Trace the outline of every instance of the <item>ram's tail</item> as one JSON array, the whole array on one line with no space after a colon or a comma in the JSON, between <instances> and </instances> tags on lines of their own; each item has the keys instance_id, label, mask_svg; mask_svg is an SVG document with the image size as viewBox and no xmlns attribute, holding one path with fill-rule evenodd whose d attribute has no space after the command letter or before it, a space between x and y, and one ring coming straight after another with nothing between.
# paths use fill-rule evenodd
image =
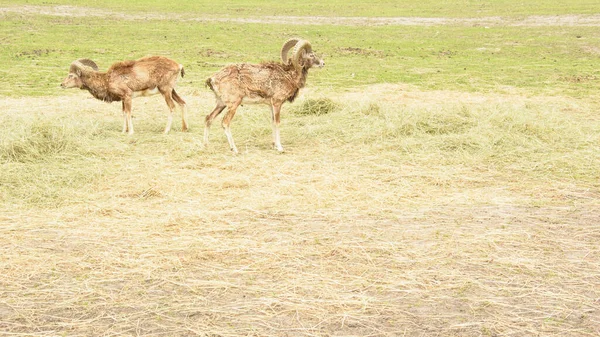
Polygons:
<instances>
[{"instance_id":1,"label":"ram's tail","mask_svg":"<svg viewBox=\"0 0 600 337\"><path fill-rule=\"evenodd\" d=\"M214 89L212 83L212 78L208 78L205 82L206 86L209 87L214 93Z\"/></svg>"}]
</instances>

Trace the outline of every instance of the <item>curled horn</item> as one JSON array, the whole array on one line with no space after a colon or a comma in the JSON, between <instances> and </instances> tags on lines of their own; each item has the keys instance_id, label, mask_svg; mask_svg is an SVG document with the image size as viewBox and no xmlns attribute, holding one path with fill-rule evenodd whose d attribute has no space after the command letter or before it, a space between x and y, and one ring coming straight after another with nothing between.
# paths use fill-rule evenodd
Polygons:
<instances>
[{"instance_id":1,"label":"curled horn","mask_svg":"<svg viewBox=\"0 0 600 337\"><path fill-rule=\"evenodd\" d=\"M93 69L94 71L98 71L99 68L95 62L91 60L86 58L82 58L75 61L71 64L69 72L74 73L76 69L80 69L84 67L89 67Z\"/></svg>"},{"instance_id":2,"label":"curled horn","mask_svg":"<svg viewBox=\"0 0 600 337\"><path fill-rule=\"evenodd\" d=\"M293 51L292 58L292 62L295 68L298 70L302 69L304 66L304 62L302 62L302 59L305 53L309 53L312 52L312 48L310 42L305 40L301 40L296 43L296 44Z\"/></svg>"},{"instance_id":3,"label":"curled horn","mask_svg":"<svg viewBox=\"0 0 600 337\"><path fill-rule=\"evenodd\" d=\"M288 56L289 51L296 45L299 40L300 39L295 38L291 38L293 39L290 39L284 43L281 52L281 57L283 64L287 64L289 63Z\"/></svg>"}]
</instances>

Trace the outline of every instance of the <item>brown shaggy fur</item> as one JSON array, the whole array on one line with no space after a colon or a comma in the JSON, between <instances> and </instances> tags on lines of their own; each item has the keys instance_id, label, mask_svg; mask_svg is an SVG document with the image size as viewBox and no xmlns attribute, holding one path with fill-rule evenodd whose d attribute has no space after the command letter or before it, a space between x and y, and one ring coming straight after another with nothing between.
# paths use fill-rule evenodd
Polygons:
<instances>
[{"instance_id":1,"label":"brown shaggy fur","mask_svg":"<svg viewBox=\"0 0 600 337\"><path fill-rule=\"evenodd\" d=\"M277 62L266 62L259 64L251 64L245 63L229 65L222 69L206 80L206 85L215 93L217 104L213 111L206 116L205 123L204 143L208 142L208 131L214 118L226 108L229 108L222 122L232 151L237 152L229 127L231 121L238 106L245 103L260 103L270 105L272 110L273 126L273 144L279 151L283 151L279 138L280 108L285 101L293 102L297 96L300 89L305 86L309 68L315 66L322 67L325 63L311 52L303 56L303 68L297 69L291 64L285 64Z\"/></svg>"},{"instance_id":2,"label":"brown shaggy fur","mask_svg":"<svg viewBox=\"0 0 600 337\"><path fill-rule=\"evenodd\" d=\"M164 97L171 114L175 108L175 102L185 109L185 102L176 92L174 88L179 74L184 75L183 67L176 62L168 58L160 56L151 56L135 60L124 61L115 63L105 72L94 70L92 61L78 60L71 65L70 73L60 86L64 88L76 87L88 91L96 98L106 102L123 101L123 110L125 117L124 132L128 131L133 134L133 126L131 120L131 101L134 96L139 95L145 96L154 94L155 88ZM185 120L185 112L183 112L183 130L187 130L187 124ZM165 133L169 131L171 118L169 114L169 120L165 129Z\"/></svg>"}]
</instances>

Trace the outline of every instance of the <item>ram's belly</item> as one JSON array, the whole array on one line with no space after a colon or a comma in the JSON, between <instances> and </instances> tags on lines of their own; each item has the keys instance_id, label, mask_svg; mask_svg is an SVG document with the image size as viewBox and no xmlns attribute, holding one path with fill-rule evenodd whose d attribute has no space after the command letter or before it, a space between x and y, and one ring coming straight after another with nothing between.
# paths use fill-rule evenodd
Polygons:
<instances>
[{"instance_id":1,"label":"ram's belly","mask_svg":"<svg viewBox=\"0 0 600 337\"><path fill-rule=\"evenodd\" d=\"M270 104L270 100L269 98L265 98L257 95L248 95L243 98L241 104Z\"/></svg>"},{"instance_id":2,"label":"ram's belly","mask_svg":"<svg viewBox=\"0 0 600 337\"><path fill-rule=\"evenodd\" d=\"M143 96L150 96L154 95L159 94L159 92L158 88L151 88L153 89L149 89L138 91L133 92L133 98Z\"/></svg>"}]
</instances>

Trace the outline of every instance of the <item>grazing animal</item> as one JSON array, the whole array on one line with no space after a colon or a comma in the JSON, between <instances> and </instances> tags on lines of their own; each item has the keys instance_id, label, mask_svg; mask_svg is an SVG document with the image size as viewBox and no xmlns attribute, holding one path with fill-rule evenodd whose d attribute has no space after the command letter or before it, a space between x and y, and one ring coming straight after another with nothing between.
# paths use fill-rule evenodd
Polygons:
<instances>
[{"instance_id":1,"label":"grazing animal","mask_svg":"<svg viewBox=\"0 0 600 337\"><path fill-rule=\"evenodd\" d=\"M124 116L123 133L134 134L131 111L133 97L148 96L160 93L164 98L169 109L168 119L164 133L169 133L172 122L172 115L175 108L174 100L182 110L182 130L187 132L186 109L186 103L174 90L178 75L184 76L185 72L182 65L168 58L160 56L150 56L135 60L131 60L114 63L106 72L100 72L95 62L88 59L78 59L71 64L68 76L61 83L61 88L78 88L89 91L94 97L105 102L122 101L122 108Z\"/></svg>"},{"instance_id":2,"label":"grazing animal","mask_svg":"<svg viewBox=\"0 0 600 337\"><path fill-rule=\"evenodd\" d=\"M285 42L281 51L282 62L267 62L260 64L239 63L227 66L206 80L206 85L214 92L216 99L216 107L205 117L204 143L208 144L209 129L214 119L218 115L226 108L229 108L222 121L222 125L232 151L238 153L230 129L230 124L240 104L266 104L271 107L273 138L273 146L282 153L283 149L280 140L279 126L280 122L280 110L285 101L293 102L297 96L300 89L304 87L309 69L316 66L320 68L324 66L324 61L313 53L311 45L308 41L299 39L291 39ZM292 57L288 60L288 53L293 47Z\"/></svg>"}]
</instances>

